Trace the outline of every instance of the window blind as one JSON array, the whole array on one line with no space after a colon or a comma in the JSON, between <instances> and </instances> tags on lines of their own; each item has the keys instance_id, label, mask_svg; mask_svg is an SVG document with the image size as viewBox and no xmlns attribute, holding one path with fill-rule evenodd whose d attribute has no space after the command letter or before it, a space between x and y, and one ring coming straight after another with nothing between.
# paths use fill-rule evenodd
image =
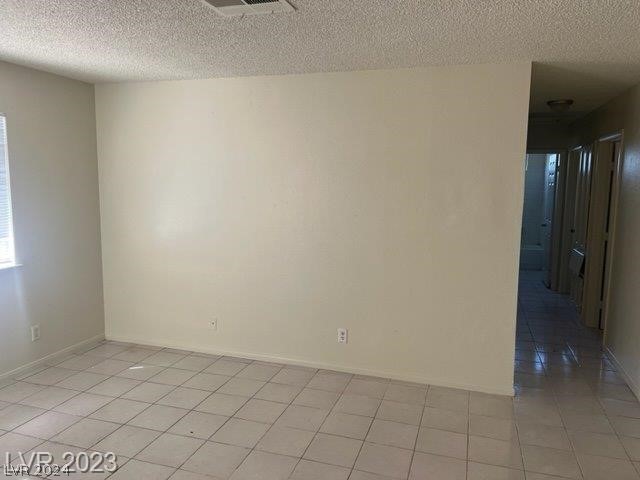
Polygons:
<instances>
[{"instance_id":1,"label":"window blind","mask_svg":"<svg viewBox=\"0 0 640 480\"><path fill-rule=\"evenodd\" d=\"M14 250L12 215L10 192L9 172L7 148L6 117L0 113L0 266L15 263Z\"/></svg>"}]
</instances>

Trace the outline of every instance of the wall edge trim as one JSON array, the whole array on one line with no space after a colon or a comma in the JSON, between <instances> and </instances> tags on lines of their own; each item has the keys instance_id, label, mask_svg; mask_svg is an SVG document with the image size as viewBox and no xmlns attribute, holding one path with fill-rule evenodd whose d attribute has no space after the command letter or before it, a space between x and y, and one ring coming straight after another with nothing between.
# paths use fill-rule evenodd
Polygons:
<instances>
[{"instance_id":1,"label":"wall edge trim","mask_svg":"<svg viewBox=\"0 0 640 480\"><path fill-rule=\"evenodd\" d=\"M619 373L625 381L632 392L636 398L640 401L640 387L629 375L620 361L616 357L612 350L607 346L605 349L608 358L614 365Z\"/></svg>"},{"instance_id":2,"label":"wall edge trim","mask_svg":"<svg viewBox=\"0 0 640 480\"><path fill-rule=\"evenodd\" d=\"M16 368L5 373L0 373L0 383L6 381L6 380L36 368L52 360L85 348L93 344L97 344L105 339L105 334L99 334L67 347Z\"/></svg>"},{"instance_id":3,"label":"wall edge trim","mask_svg":"<svg viewBox=\"0 0 640 480\"><path fill-rule=\"evenodd\" d=\"M249 352L211 348L206 348L190 345L163 342L141 337L106 334L106 340L168 348L172 348L207 354L233 356L254 360L278 363L284 363L297 366L331 370L347 373L388 378L393 380L418 383L444 387L462 389L477 392L514 397L514 389L512 385L501 388L494 388L471 384L460 384L439 379L424 377L418 375L404 374L392 371L381 371L322 362L317 362L294 358Z\"/></svg>"}]
</instances>

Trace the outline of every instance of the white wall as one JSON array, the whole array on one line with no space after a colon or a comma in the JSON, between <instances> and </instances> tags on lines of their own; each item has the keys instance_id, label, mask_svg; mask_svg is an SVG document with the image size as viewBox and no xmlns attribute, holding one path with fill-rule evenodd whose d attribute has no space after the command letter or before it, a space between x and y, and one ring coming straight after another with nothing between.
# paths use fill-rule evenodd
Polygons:
<instances>
[{"instance_id":1,"label":"white wall","mask_svg":"<svg viewBox=\"0 0 640 480\"><path fill-rule=\"evenodd\" d=\"M127 84L108 84L96 86L106 323L107 337L213 352L225 352L501 393L512 393L517 274L520 237L530 64L515 64ZM337 344L336 328L349 328L349 345ZM208 327L214 316L220 323L217 333Z\"/></svg>"},{"instance_id":2,"label":"white wall","mask_svg":"<svg viewBox=\"0 0 640 480\"><path fill-rule=\"evenodd\" d=\"M94 88L90 85L22 67L0 62L0 112L6 113L17 257L22 267L0 271L0 375L104 332L95 127ZM31 324L41 324L41 340L32 343L30 339Z\"/></svg>"},{"instance_id":3,"label":"white wall","mask_svg":"<svg viewBox=\"0 0 640 480\"><path fill-rule=\"evenodd\" d=\"M622 170L613 259L606 342L607 346L626 375L628 381L636 396L640 397L640 306L638 295L640 288L640 143L640 85L631 89L594 112L574 126L574 145L589 143L602 136L624 131Z\"/></svg>"}]
</instances>

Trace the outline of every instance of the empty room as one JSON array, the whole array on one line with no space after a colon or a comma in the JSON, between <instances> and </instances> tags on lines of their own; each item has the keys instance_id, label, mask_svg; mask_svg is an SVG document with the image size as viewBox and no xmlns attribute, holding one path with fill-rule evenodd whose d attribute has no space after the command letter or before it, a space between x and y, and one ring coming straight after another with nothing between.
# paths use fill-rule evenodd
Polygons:
<instances>
[{"instance_id":1,"label":"empty room","mask_svg":"<svg viewBox=\"0 0 640 480\"><path fill-rule=\"evenodd\" d=\"M214 0L4 0L0 10L0 477L138 480L640 480L640 4L630 1Z\"/></svg>"}]
</instances>

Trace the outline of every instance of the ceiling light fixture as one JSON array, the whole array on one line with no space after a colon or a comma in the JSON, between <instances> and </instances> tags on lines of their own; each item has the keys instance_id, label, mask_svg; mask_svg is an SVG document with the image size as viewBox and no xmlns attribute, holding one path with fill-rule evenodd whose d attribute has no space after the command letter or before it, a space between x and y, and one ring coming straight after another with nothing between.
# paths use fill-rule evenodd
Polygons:
<instances>
[{"instance_id":1,"label":"ceiling light fixture","mask_svg":"<svg viewBox=\"0 0 640 480\"><path fill-rule=\"evenodd\" d=\"M563 112L568 111L571 106L573 105L574 101L573 99L558 99L552 100L547 101L547 104L552 111L557 112Z\"/></svg>"}]
</instances>

